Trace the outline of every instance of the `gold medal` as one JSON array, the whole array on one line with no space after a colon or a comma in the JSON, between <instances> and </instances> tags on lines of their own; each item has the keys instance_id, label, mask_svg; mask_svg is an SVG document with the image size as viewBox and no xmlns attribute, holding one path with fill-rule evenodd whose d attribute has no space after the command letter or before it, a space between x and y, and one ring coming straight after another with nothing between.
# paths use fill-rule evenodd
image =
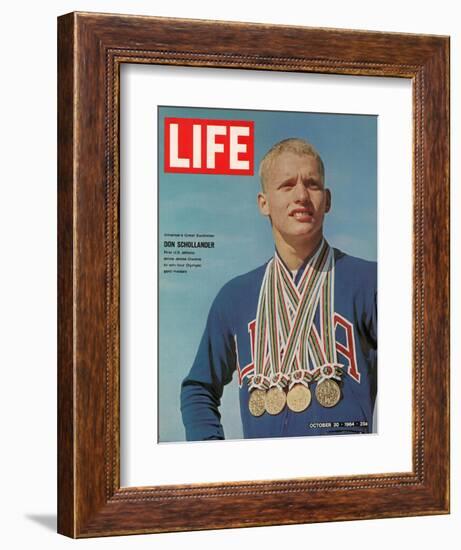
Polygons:
<instances>
[{"instance_id":1,"label":"gold medal","mask_svg":"<svg viewBox=\"0 0 461 550\"><path fill-rule=\"evenodd\" d=\"M250 394L249 398L248 407L250 412L253 416L258 417L265 413L265 399L266 391L259 389L254 389Z\"/></svg>"},{"instance_id":2,"label":"gold medal","mask_svg":"<svg viewBox=\"0 0 461 550\"><path fill-rule=\"evenodd\" d=\"M301 412L308 408L311 402L311 392L309 388L302 384L298 383L293 386L288 392L286 400L289 409L294 412Z\"/></svg>"},{"instance_id":3,"label":"gold medal","mask_svg":"<svg viewBox=\"0 0 461 550\"><path fill-rule=\"evenodd\" d=\"M284 391L278 387L274 386L267 391L266 396L265 403L265 407L267 412L272 415L276 415L280 413L284 409L286 402L286 395Z\"/></svg>"},{"instance_id":4,"label":"gold medal","mask_svg":"<svg viewBox=\"0 0 461 550\"><path fill-rule=\"evenodd\" d=\"M327 379L317 385L315 392L316 398L320 405L327 408L335 406L339 401L341 397L341 393L340 388L337 382L332 379Z\"/></svg>"}]
</instances>

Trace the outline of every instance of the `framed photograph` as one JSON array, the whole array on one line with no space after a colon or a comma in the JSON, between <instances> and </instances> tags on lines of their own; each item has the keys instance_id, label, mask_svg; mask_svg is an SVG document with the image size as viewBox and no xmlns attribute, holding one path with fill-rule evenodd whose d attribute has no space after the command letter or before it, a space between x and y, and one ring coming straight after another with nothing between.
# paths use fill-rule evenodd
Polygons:
<instances>
[{"instance_id":1,"label":"framed photograph","mask_svg":"<svg viewBox=\"0 0 461 550\"><path fill-rule=\"evenodd\" d=\"M377 115L359 115L158 106L159 146L158 211L159 215L158 278L159 283L158 442L199 440L369 433L376 433L377 339ZM307 281L319 271L322 259L327 262L323 273L332 280L309 286ZM330 241L348 248L348 252L368 258L362 261L335 248L329 261L322 251L327 253ZM211 158L216 128L221 132L221 151ZM336 341L330 350L325 339L330 330L335 331ZM240 148L238 159L228 163L225 148L232 159L234 147ZM329 305L328 288L332 294L330 306L334 314L320 315ZM240 403L226 394L233 388L240 394ZM295 326L297 312L311 316ZM298 160L305 160L319 170L298 166ZM182 422L176 395L181 387ZM226 402L215 404L215 394L222 398L225 386ZM192 163L197 146L203 160ZM282 359L289 350L293 356L290 362ZM230 136L238 132L239 138L234 146ZM184 365L193 366L185 377ZM261 166L259 178L253 165ZM200 135L200 141L194 141L194 132ZM315 84L308 82L313 96ZM312 142L323 151L320 156ZM305 307L298 304L304 295ZM203 336L195 332L205 327ZM207 411L201 408L205 398Z\"/></svg>"},{"instance_id":2,"label":"framed photograph","mask_svg":"<svg viewBox=\"0 0 461 550\"><path fill-rule=\"evenodd\" d=\"M447 37L72 12L58 19L58 231L59 235L58 386L58 531L70 538L449 513L449 41Z\"/></svg>"}]
</instances>

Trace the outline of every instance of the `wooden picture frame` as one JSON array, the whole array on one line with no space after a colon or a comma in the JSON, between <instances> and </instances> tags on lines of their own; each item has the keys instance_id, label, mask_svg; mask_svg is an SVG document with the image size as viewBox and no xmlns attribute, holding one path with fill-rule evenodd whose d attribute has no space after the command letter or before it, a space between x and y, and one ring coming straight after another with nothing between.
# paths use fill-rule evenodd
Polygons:
<instances>
[{"instance_id":1,"label":"wooden picture frame","mask_svg":"<svg viewBox=\"0 0 461 550\"><path fill-rule=\"evenodd\" d=\"M58 267L58 532L71 537L83 537L406 516L449 513L449 41L448 37L130 16L72 13L58 19L58 153ZM134 63L369 76L390 76L411 79L413 90L413 227L413 471L378 475L354 475L342 477L140 487L120 487L120 444L119 191L119 79L121 63Z\"/></svg>"}]
</instances>

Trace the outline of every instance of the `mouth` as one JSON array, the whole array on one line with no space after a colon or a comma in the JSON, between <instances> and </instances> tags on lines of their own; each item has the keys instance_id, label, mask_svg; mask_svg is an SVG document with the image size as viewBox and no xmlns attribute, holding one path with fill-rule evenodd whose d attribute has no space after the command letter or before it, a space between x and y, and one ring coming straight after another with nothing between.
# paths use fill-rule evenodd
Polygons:
<instances>
[{"instance_id":1,"label":"mouth","mask_svg":"<svg viewBox=\"0 0 461 550\"><path fill-rule=\"evenodd\" d=\"M303 222L312 222L314 218L314 214L313 210L306 208L298 208L293 210L289 215L298 221Z\"/></svg>"}]
</instances>

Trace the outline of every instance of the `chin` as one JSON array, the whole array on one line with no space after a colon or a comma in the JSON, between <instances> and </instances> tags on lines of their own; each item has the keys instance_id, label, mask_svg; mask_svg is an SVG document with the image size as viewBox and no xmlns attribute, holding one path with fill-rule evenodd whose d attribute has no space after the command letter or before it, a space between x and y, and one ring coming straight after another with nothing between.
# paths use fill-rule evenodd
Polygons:
<instances>
[{"instance_id":1,"label":"chin","mask_svg":"<svg viewBox=\"0 0 461 550\"><path fill-rule=\"evenodd\" d=\"M316 234L320 233L320 228L316 226L311 223L307 223L300 224L296 227L292 229L290 233L294 236L298 235L300 236L304 235L308 236L312 236Z\"/></svg>"},{"instance_id":2,"label":"chin","mask_svg":"<svg viewBox=\"0 0 461 550\"><path fill-rule=\"evenodd\" d=\"M288 242L292 241L296 241L298 242L306 240L306 241L318 235L318 232L309 227L310 228L301 228L295 231L288 232L283 235L284 239Z\"/></svg>"},{"instance_id":3,"label":"chin","mask_svg":"<svg viewBox=\"0 0 461 550\"><path fill-rule=\"evenodd\" d=\"M316 236L320 238L323 233L323 224L316 221L314 223L310 222L310 223L299 224L297 227L291 228L292 230L291 232L294 237L296 235L301 236L305 236L311 238Z\"/></svg>"}]
</instances>

